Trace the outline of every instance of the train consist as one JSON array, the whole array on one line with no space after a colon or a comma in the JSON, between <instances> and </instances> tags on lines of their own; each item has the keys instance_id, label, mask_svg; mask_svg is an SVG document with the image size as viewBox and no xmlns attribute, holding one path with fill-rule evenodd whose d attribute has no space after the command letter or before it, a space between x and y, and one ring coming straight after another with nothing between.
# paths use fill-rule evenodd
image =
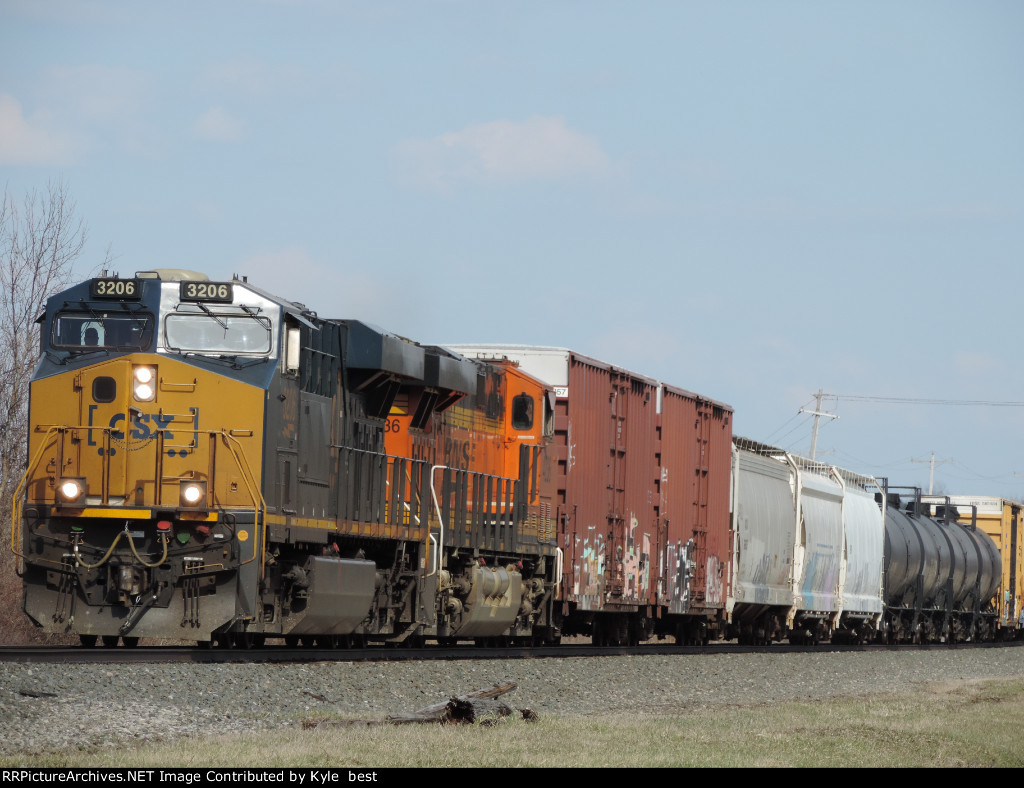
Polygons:
<instances>
[{"instance_id":1,"label":"train consist","mask_svg":"<svg viewBox=\"0 0 1024 788\"><path fill-rule=\"evenodd\" d=\"M191 271L161 270L85 281L49 299L41 324L41 359L32 381L27 469L16 495L12 545L24 582L24 610L46 633L77 634L84 645L134 645L140 637L247 647L271 638L310 645L488 642L554 643L564 635L588 635L595 643L624 644L666 635L689 644L734 637L746 642L981 640L1016 632L1020 618L1018 518L979 519L977 507L923 499L918 491L893 490L885 483L733 436L730 406L566 350L503 346L424 346L358 321L326 319L240 279L217 283Z\"/></svg>"}]
</instances>

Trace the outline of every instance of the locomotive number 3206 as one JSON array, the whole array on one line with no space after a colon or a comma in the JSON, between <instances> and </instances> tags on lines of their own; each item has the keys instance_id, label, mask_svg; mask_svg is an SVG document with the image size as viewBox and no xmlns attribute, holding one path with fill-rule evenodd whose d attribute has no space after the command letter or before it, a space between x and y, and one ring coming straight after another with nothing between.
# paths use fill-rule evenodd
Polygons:
<instances>
[{"instance_id":1,"label":"locomotive number 3206","mask_svg":"<svg viewBox=\"0 0 1024 788\"><path fill-rule=\"evenodd\" d=\"M231 283L222 283L195 281L186 281L181 283L180 298L184 301L204 301L231 302L233 298L233 287Z\"/></svg>"},{"instance_id":2,"label":"locomotive number 3206","mask_svg":"<svg viewBox=\"0 0 1024 788\"><path fill-rule=\"evenodd\" d=\"M134 279L99 278L92 281L90 291L91 298L109 298L136 299L139 295L138 281Z\"/></svg>"}]
</instances>

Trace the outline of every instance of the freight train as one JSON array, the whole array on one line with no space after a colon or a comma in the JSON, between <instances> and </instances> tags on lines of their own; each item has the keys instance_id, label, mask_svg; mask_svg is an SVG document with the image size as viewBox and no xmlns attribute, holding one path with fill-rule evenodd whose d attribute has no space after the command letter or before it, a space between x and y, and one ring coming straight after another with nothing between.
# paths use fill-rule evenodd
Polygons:
<instances>
[{"instance_id":1,"label":"freight train","mask_svg":"<svg viewBox=\"0 0 1024 788\"><path fill-rule=\"evenodd\" d=\"M41 356L31 384L27 469L15 496L12 545L23 580L25 613L47 633L77 635L84 645L134 645L141 638L246 647L277 637L290 644L556 643L565 635L585 635L598 644L628 644L666 635L686 644L735 637L745 642L981 640L1017 631L1021 583L984 529L949 501L923 501L919 491L895 491L886 483L733 436L730 406L567 350L531 347L422 345L360 321L328 319L237 277L220 283L192 271L164 269L85 281L49 299L41 321ZM1012 538L1000 537L1001 548L1018 550L1014 517Z\"/></svg>"}]
</instances>

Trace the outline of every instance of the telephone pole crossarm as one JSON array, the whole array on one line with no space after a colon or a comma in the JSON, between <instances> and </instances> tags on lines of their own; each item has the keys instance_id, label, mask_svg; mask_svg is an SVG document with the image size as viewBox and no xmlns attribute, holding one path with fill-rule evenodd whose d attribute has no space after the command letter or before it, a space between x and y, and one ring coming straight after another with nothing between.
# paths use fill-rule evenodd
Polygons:
<instances>
[{"instance_id":1,"label":"telephone pole crossarm","mask_svg":"<svg viewBox=\"0 0 1024 788\"><path fill-rule=\"evenodd\" d=\"M821 402L824 396L829 396L820 388L815 395L816 404L815 410L809 411L801 408L798 413L807 413L814 416L810 454L810 459L815 461L816 453L816 448L820 417L827 417L833 419L838 419L839 415L821 411Z\"/></svg>"}]
</instances>

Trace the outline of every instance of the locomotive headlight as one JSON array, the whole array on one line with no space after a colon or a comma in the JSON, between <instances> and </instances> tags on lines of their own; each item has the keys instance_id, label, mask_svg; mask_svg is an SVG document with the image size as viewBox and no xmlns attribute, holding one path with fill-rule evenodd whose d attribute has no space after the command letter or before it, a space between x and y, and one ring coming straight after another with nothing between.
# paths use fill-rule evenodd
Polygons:
<instances>
[{"instance_id":1,"label":"locomotive headlight","mask_svg":"<svg viewBox=\"0 0 1024 788\"><path fill-rule=\"evenodd\" d=\"M57 486L57 498L58 502L66 505L84 505L86 490L85 480L82 478L66 477L62 477Z\"/></svg>"},{"instance_id":2,"label":"locomotive headlight","mask_svg":"<svg viewBox=\"0 0 1024 788\"><path fill-rule=\"evenodd\" d=\"M135 400L145 402L152 401L155 397L155 385L156 371L154 367L146 366L135 366L133 369L133 388Z\"/></svg>"},{"instance_id":3,"label":"locomotive headlight","mask_svg":"<svg viewBox=\"0 0 1024 788\"><path fill-rule=\"evenodd\" d=\"M205 503L207 491L207 484L205 481L183 480L180 485L179 503L181 507L193 509L203 507Z\"/></svg>"}]
</instances>

